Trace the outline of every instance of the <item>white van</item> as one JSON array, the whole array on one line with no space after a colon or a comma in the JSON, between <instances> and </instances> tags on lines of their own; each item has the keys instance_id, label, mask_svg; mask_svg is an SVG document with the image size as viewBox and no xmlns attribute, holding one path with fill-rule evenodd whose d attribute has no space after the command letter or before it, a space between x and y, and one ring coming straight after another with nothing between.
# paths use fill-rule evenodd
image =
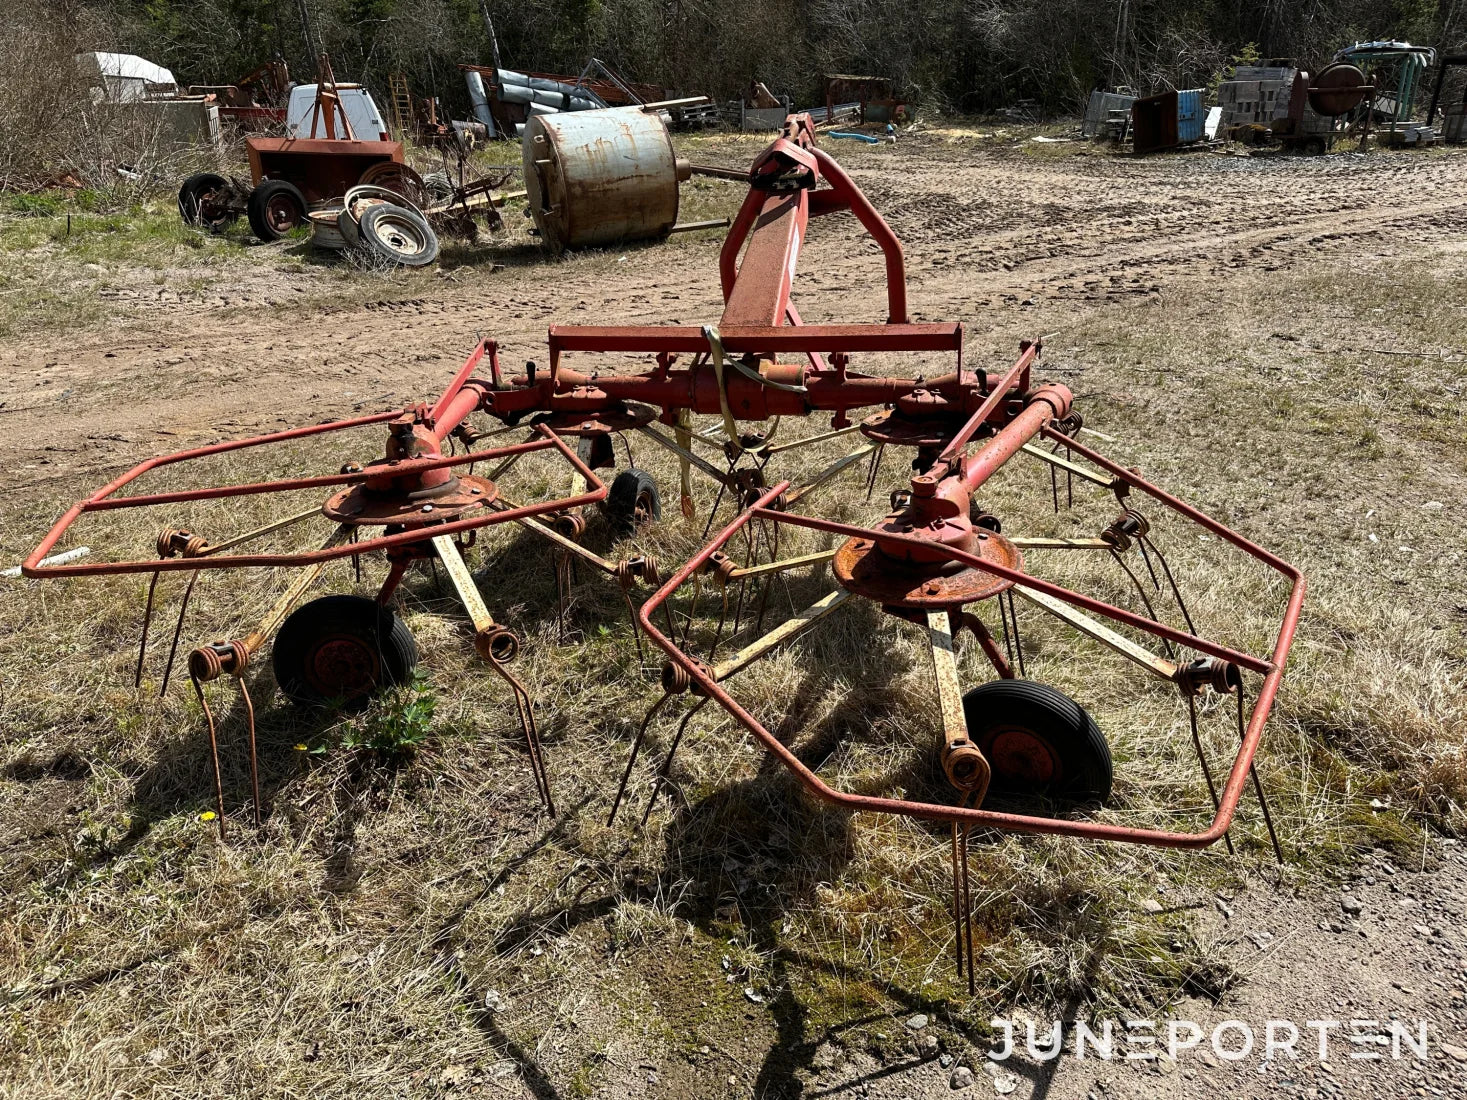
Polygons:
<instances>
[{"instance_id":1,"label":"white van","mask_svg":"<svg viewBox=\"0 0 1467 1100\"><path fill-rule=\"evenodd\" d=\"M342 123L343 111L350 122L352 134L360 141L390 141L387 126L369 92L360 84L336 84L339 102L335 114L335 135L338 140L346 138L346 131ZM286 111L286 136L292 138L308 138L325 139L327 135L326 121L317 105L317 84L296 85L291 91Z\"/></svg>"}]
</instances>

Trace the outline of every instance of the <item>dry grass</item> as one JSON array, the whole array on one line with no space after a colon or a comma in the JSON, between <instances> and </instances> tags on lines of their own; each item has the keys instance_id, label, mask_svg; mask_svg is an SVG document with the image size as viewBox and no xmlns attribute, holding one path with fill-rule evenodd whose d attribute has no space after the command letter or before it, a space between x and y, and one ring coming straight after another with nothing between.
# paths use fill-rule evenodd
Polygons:
<instances>
[{"instance_id":1,"label":"dry grass","mask_svg":"<svg viewBox=\"0 0 1467 1100\"><path fill-rule=\"evenodd\" d=\"M4 584L0 645L0 846L10 851L0 921L0 1089L15 1095L417 1096L502 1087L563 1096L642 1086L655 1065L663 1093L701 1095L728 1076L757 1095L790 1092L824 1041L894 1052L892 1014L930 1010L958 1042L980 1043L993 1005L1017 1000L1038 1009L1153 1004L1232 981L1186 912L1151 917L1137 907L1144 896L1191 904L1268 862L1267 838L1250 795L1234 833L1241 859L995 835L974 845L982 981L976 1001L951 976L945 835L909 821L845 816L814 804L727 719L706 709L688 732L665 797L639 831L656 752L635 769L627 815L609 830L604 815L637 723L655 696L655 665L640 670L617 587L584 574L575 591L571 639L558 639L547 547L513 529L487 536L472 557L493 614L526 636L517 671L536 695L561 817L540 815L506 690L473 658L466 621L430 573L414 575L400 601L438 698L438 740L411 763L391 769L336 748L341 731L280 701L264 663L254 672L268 821L256 837L239 814L228 846L198 817L212 805L200 715L182 683L157 703L158 639L142 691L129 687L143 580ZM1464 796L1464 574L1459 543L1464 447L1458 275L1445 263L1387 263L1343 305L1338 272L1229 282L1205 295L1095 312L1052 344L1044 373L1073 385L1088 424L1119 439L1105 448L1305 568L1312 585L1289 675L1259 761L1296 881L1326 876L1364 846L1414 842L1417 826L1458 831ZM734 694L845 789L943 795L932 766L928 660L913 630L854 603L806 640L738 677ZM1177 696L1022 608L1032 674L1080 698L1113 740L1117 796L1098 819L1199 828L1209 809ZM1282 609L1281 587L1188 527L1165 522L1156 529L1204 633L1263 653ZM1035 465L1014 465L983 499L1014 534L1091 533L1114 517L1114 503L1078 490L1075 511L1050 515L1048 476ZM262 578L201 581L184 644L246 630L277 589ZM668 520L637 541L671 563L688 556L703 528L674 521L674 464L644 441L636 454L668 490ZM240 711L223 688L227 802L238 809L247 798ZM51 517L7 497L0 546L18 559ZM112 512L76 540L146 550L154 525ZM1034 571L1124 597L1100 562L1035 558ZM772 616L807 603L830 585L821 571L773 586ZM251 526L253 504L168 516L213 531ZM817 509L850 521L873 517L851 474ZM504 483L517 499L560 490L561 473L528 464ZM1215 761L1229 753L1231 712L1211 705L1204 724ZM344 454L301 447L278 468L335 467ZM1007 344L971 348L971 361L1007 362ZM807 470L842 452L838 440L798 461ZM350 572L337 567L323 589L353 590ZM675 726L660 722L648 748L664 749ZM960 667L976 682L982 662L965 649ZM900 461L888 456L882 486L898 484ZM605 527L593 522L587 543L608 550ZM1280 294L1295 304L1287 326L1276 315ZM171 607L183 585L163 581Z\"/></svg>"}]
</instances>

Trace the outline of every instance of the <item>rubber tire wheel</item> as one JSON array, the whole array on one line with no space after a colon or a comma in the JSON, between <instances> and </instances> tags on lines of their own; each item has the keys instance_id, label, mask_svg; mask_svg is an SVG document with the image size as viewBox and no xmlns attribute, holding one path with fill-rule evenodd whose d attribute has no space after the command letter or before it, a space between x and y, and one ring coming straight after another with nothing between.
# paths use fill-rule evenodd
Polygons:
<instances>
[{"instance_id":1,"label":"rubber tire wheel","mask_svg":"<svg viewBox=\"0 0 1467 1100\"><path fill-rule=\"evenodd\" d=\"M254 234L262 241L267 243L280 239L296 228L307 222L307 203L301 191L293 184L287 181L266 179L251 191L247 206L248 218ZM271 207L282 208L284 203L294 206L294 216L290 226L277 225L271 218Z\"/></svg>"},{"instance_id":2,"label":"rubber tire wheel","mask_svg":"<svg viewBox=\"0 0 1467 1100\"><path fill-rule=\"evenodd\" d=\"M202 227L214 233L220 232L237 218L237 213L229 212L213 221L205 222L202 217L200 201L203 195L210 191L228 187L228 181L223 177L213 173L195 173L184 179L178 194L178 208L183 221L189 225Z\"/></svg>"},{"instance_id":3,"label":"rubber tire wheel","mask_svg":"<svg viewBox=\"0 0 1467 1100\"><path fill-rule=\"evenodd\" d=\"M1078 802L1107 800L1113 786L1113 763L1109 746L1093 719L1079 704L1051 686L1023 679L1002 679L982 684L962 696L969 737L982 752L992 766L991 792L1043 796ZM1035 766L1034 749L1048 756L1041 766Z\"/></svg>"},{"instance_id":4,"label":"rubber tire wheel","mask_svg":"<svg viewBox=\"0 0 1467 1100\"><path fill-rule=\"evenodd\" d=\"M418 649L410 630L392 611L367 598L351 595L335 595L319 598L299 608L288 617L278 633L272 651L272 667L279 688L296 705L314 707L339 704L344 710L362 709L377 691L409 681L418 661ZM321 652L329 645L338 647L333 655ZM323 664L335 656L335 668Z\"/></svg>"},{"instance_id":5,"label":"rubber tire wheel","mask_svg":"<svg viewBox=\"0 0 1467 1100\"><path fill-rule=\"evenodd\" d=\"M439 241L432 228L421 214L403 207L384 203L370 207L362 214L358 228L361 247L380 258L409 267L421 267L433 263L439 255ZM419 249L408 252L392 247L379 234L379 223L385 220L396 220L409 224L419 236Z\"/></svg>"},{"instance_id":6,"label":"rubber tire wheel","mask_svg":"<svg viewBox=\"0 0 1467 1100\"><path fill-rule=\"evenodd\" d=\"M629 536L638 526L661 518L660 494L655 480L651 474L639 468L630 467L615 477L606 499L606 512L614 537L621 538Z\"/></svg>"}]
</instances>

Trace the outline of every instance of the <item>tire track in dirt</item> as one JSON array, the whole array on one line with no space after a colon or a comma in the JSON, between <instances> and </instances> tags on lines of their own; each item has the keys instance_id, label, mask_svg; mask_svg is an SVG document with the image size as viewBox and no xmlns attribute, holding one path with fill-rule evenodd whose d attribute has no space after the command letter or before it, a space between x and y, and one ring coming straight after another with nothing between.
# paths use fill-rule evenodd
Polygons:
<instances>
[{"instance_id":1,"label":"tire track in dirt","mask_svg":"<svg viewBox=\"0 0 1467 1100\"><path fill-rule=\"evenodd\" d=\"M422 295L322 307L227 310L186 302L141 317L122 313L117 326L94 333L44 338L0 353L9 368L0 389L0 454L19 475L14 492L62 480L58 474L113 467L159 451L421 399L436 391L481 334L498 338L509 367L542 353L549 323L693 323L718 316L716 241L690 247L635 248L610 266L604 256L425 282ZM905 242L913 317L967 320L976 335L1004 323L973 308L1043 298L1069 301L1079 311L1154 293L1184 280L1225 278L1237 269L1289 267L1389 236L1408 243L1467 226L1467 205L1449 198L1467 171L1463 156L1380 155L1349 159L1185 158L1145 161L1092 156L1037 160L1003 152L976 155L930 145L905 151L899 184L888 170L854 167L852 173ZM822 219L805 249L796 288L808 320L884 320L880 251L848 215ZM35 415L49 415L55 429L43 440L34 429ZM44 495L58 501L79 495L69 489Z\"/></svg>"}]
</instances>

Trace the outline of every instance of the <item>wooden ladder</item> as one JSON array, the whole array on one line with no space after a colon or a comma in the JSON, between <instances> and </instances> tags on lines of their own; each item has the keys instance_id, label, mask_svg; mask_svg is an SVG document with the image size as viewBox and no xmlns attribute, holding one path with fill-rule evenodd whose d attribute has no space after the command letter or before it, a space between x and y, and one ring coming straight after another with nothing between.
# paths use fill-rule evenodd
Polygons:
<instances>
[{"instance_id":1,"label":"wooden ladder","mask_svg":"<svg viewBox=\"0 0 1467 1100\"><path fill-rule=\"evenodd\" d=\"M399 140L407 140L415 130L413 104L406 74L401 72L389 73L390 104L392 115L392 123Z\"/></svg>"}]
</instances>

